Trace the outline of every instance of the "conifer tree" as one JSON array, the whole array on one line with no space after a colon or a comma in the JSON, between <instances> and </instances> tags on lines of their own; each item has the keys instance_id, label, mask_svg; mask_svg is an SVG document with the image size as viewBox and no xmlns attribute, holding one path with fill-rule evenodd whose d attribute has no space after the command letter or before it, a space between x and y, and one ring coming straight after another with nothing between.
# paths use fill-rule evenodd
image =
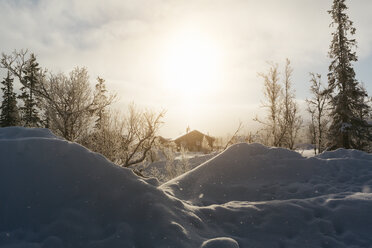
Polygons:
<instances>
[{"instance_id":1,"label":"conifer tree","mask_svg":"<svg viewBox=\"0 0 372 248\"><path fill-rule=\"evenodd\" d=\"M39 65L36 61L36 56L32 53L29 58L23 71L24 77L23 75L23 80L21 89L22 93L19 97L23 101L23 105L24 106L20 107L23 125L27 127L38 127L42 124L39 115L39 110L40 112L39 106L40 100L36 93L40 86L41 72Z\"/></svg>"},{"instance_id":2,"label":"conifer tree","mask_svg":"<svg viewBox=\"0 0 372 248\"><path fill-rule=\"evenodd\" d=\"M359 114L362 109L366 110L370 107L359 100L368 94L360 87L360 83L355 79L355 72L352 63L357 61L357 57L354 50L356 46L356 40L348 37L355 34L356 29L353 27L353 23L346 13L347 7L344 0L334 0L332 7L329 13L333 19L331 25L335 30L332 34L333 38L330 47L329 56L332 60L329 69L328 80L331 104L332 109L331 114L332 121L329 132L330 136L331 144L334 148L342 147L347 149L352 148L358 148L355 141L362 137L368 138L368 124L366 120L361 118Z\"/></svg>"},{"instance_id":3,"label":"conifer tree","mask_svg":"<svg viewBox=\"0 0 372 248\"><path fill-rule=\"evenodd\" d=\"M1 89L3 93L3 98L2 103L0 107L1 112L0 119L0 126L3 127L11 126L15 126L19 125L19 121L20 121L17 104L16 95L13 90L13 83L14 79L12 78L11 77L9 72L8 70L7 77L0 83L4 86Z\"/></svg>"}]
</instances>

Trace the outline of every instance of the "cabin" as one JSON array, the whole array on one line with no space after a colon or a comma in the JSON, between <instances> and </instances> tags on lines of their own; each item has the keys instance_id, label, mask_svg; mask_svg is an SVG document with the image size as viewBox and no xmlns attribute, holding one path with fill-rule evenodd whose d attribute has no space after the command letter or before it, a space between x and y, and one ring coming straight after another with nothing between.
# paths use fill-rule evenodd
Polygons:
<instances>
[{"instance_id":1,"label":"cabin","mask_svg":"<svg viewBox=\"0 0 372 248\"><path fill-rule=\"evenodd\" d=\"M212 150L215 140L216 139L212 137L195 130L192 131L187 133L175 139L174 141L176 145L178 150L180 150L182 146L183 147L189 151L194 152L208 152Z\"/></svg>"},{"instance_id":2,"label":"cabin","mask_svg":"<svg viewBox=\"0 0 372 248\"><path fill-rule=\"evenodd\" d=\"M165 147L167 147L171 146L172 140L167 138L165 138L161 136L157 136L157 139L160 144Z\"/></svg>"}]
</instances>

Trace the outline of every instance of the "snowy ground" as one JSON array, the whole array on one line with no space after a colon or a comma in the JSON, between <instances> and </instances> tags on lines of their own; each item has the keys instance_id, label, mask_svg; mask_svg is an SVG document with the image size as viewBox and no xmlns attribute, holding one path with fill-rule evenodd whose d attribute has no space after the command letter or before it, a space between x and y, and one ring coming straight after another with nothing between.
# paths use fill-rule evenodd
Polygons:
<instances>
[{"instance_id":1,"label":"snowy ground","mask_svg":"<svg viewBox=\"0 0 372 248\"><path fill-rule=\"evenodd\" d=\"M0 134L0 247L55 247L138 247L190 247L217 248L248 247L372 247L372 155L354 150L340 150L329 152L308 159L295 152L277 148L270 148L257 144L237 144L189 172L158 187L154 186L154 180L144 180L134 175L130 170L117 167L98 154L92 152L79 145L58 139L46 129L2 128Z\"/></svg>"},{"instance_id":2,"label":"snowy ground","mask_svg":"<svg viewBox=\"0 0 372 248\"><path fill-rule=\"evenodd\" d=\"M315 153L313 149L308 149L304 150L300 150L296 151L298 152L304 157L310 158L311 157L315 156Z\"/></svg>"},{"instance_id":3,"label":"snowy ground","mask_svg":"<svg viewBox=\"0 0 372 248\"><path fill-rule=\"evenodd\" d=\"M199 153L192 153L188 152L182 156L180 153L176 153L175 159L171 163L169 166L172 167L173 172L177 175L170 175L169 168L167 171L167 163L171 162L164 159L154 162L148 165L144 165L142 173L146 176L151 177L155 177L162 183L163 183L177 176L198 166L212 158L216 156L219 153L215 152L209 154Z\"/></svg>"}]
</instances>

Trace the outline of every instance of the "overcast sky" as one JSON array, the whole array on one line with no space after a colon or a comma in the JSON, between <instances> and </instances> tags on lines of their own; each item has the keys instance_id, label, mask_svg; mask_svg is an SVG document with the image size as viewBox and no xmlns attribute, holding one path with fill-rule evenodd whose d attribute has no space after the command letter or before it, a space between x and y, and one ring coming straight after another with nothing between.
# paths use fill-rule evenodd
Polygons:
<instances>
[{"instance_id":1,"label":"overcast sky","mask_svg":"<svg viewBox=\"0 0 372 248\"><path fill-rule=\"evenodd\" d=\"M293 82L299 101L308 97L309 72L322 73L324 84L329 62L327 55L331 38L330 17L327 12L332 4L332 0L171 0L46 0L0 0L0 29L1 51L7 53L15 49L26 48L35 53L41 65L54 72L68 72L77 66L87 66L93 85L97 76L104 77L110 90L117 92L120 99L116 105L124 109L130 101L155 109L165 108L167 112L162 134L168 137L173 137L185 131L186 126L216 135L233 132L240 119L246 124L247 129L253 125L252 118L264 110L258 107L262 98L262 80L256 75L267 70L267 60L284 65L286 57L290 59L294 69ZM356 38L358 43L357 53L359 60L355 65L358 79L366 84L368 92L372 93L371 73L372 69L372 0L348 0L349 15L357 30ZM169 87L169 81L178 79L173 74L189 73L175 69L177 73L169 73L181 62L174 59L177 54L188 57L190 64L205 64L207 73L200 76L206 83L196 81L201 87L192 84L191 90L185 92L185 87ZM190 51L195 47L200 48L199 56Z\"/></svg>"}]
</instances>

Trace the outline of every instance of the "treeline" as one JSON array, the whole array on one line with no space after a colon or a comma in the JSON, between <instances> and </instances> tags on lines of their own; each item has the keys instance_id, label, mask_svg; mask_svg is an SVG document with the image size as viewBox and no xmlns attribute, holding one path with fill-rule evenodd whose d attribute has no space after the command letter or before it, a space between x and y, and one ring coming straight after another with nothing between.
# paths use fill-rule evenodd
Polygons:
<instances>
[{"instance_id":1,"label":"treeline","mask_svg":"<svg viewBox=\"0 0 372 248\"><path fill-rule=\"evenodd\" d=\"M335 28L332 37L329 53L330 63L328 76L328 85L322 85L321 74L310 73L310 85L311 98L306 100L308 105L307 110L311 117L307 132L316 152L321 152L327 149L350 148L368 151L372 152L372 116L371 99L363 85L356 78L352 63L358 60L355 52L356 44L355 39L348 37L355 34L356 30L346 13L347 7L344 0L335 0L329 13L333 20L330 26ZM260 140L267 145L286 147L293 149L295 140L298 135L302 121L298 111L298 107L295 101L295 96L291 86L292 69L289 60L287 60L282 80L280 78L277 64L271 64L268 72L259 74L264 80L264 91L265 101L262 106L268 109L265 120L255 119L265 126L259 133Z\"/></svg>"},{"instance_id":2,"label":"treeline","mask_svg":"<svg viewBox=\"0 0 372 248\"><path fill-rule=\"evenodd\" d=\"M133 104L128 107L125 115L112 110L112 105L116 98L115 94L108 93L104 78L98 77L94 88L92 89L87 69L77 67L68 74L60 73L56 74L49 72L40 66L35 55L27 51L21 50L8 54L2 53L0 64L6 76L2 82L2 97L0 121L0 127L15 126L50 128L55 134L67 140L80 143L94 151L102 154L115 163L124 167L129 167L145 160L155 142L157 133L162 122L164 112L156 113L152 111L138 108ZM18 95L14 87L15 78L20 86Z\"/></svg>"}]
</instances>

